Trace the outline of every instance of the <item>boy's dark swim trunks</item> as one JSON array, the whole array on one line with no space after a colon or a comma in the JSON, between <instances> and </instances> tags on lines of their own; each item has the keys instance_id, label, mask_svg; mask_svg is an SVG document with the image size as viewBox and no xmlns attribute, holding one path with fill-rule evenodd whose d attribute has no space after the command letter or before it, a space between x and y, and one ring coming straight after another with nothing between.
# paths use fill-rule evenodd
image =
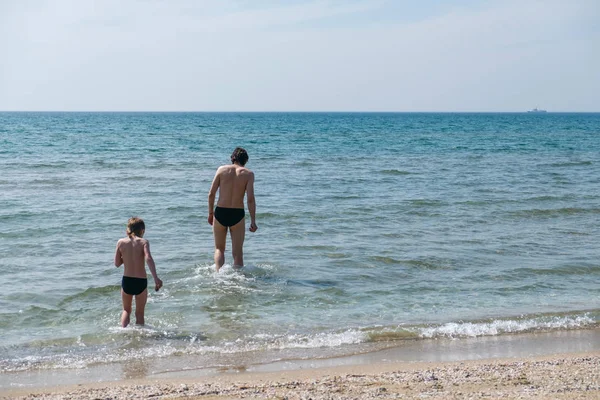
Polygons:
<instances>
[{"instance_id":1,"label":"boy's dark swim trunks","mask_svg":"<svg viewBox=\"0 0 600 400\"><path fill-rule=\"evenodd\" d=\"M217 206L215 210L214 216L220 224L226 227L230 227L235 225L241 221L245 217L245 212L243 208L229 208L221 207Z\"/></svg>"},{"instance_id":2,"label":"boy's dark swim trunks","mask_svg":"<svg viewBox=\"0 0 600 400\"><path fill-rule=\"evenodd\" d=\"M122 288L125 293L129 295L138 295L142 293L147 287L147 278L140 278L123 276L122 281Z\"/></svg>"}]
</instances>

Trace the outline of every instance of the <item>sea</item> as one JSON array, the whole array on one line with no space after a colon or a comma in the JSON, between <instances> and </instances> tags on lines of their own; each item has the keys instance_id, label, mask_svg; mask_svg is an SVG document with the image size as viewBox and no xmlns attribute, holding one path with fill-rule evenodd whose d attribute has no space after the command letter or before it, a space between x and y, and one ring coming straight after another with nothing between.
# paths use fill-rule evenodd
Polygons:
<instances>
[{"instance_id":1,"label":"sea","mask_svg":"<svg viewBox=\"0 0 600 400\"><path fill-rule=\"evenodd\" d=\"M499 338L525 334L598 331L600 317L600 113L289 113L1 112L0 117L0 387L30 384L23 376L83 376L96 368L108 379L182 371L241 371L259 365L352 356L388 348L447 341L458 343L474 338ZM254 171L258 232L246 232L243 269L232 269L231 246L227 241L225 267L216 273L213 258L214 244L208 215L207 195L217 167L229 163L232 150L239 145L249 153L248 168ZM122 269L113 266L115 248L130 216L142 217L163 289L155 293L151 276L145 326L120 327Z\"/></svg>"}]
</instances>

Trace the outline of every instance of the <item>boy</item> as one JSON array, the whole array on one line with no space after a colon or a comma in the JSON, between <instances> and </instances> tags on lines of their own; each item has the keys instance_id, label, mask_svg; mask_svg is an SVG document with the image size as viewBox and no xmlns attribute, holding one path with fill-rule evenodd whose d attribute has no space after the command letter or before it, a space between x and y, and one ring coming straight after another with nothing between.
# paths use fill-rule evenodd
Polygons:
<instances>
[{"instance_id":1,"label":"boy","mask_svg":"<svg viewBox=\"0 0 600 400\"><path fill-rule=\"evenodd\" d=\"M117 268L124 263L124 272L122 280L122 293L123 311L121 317L121 323L123 328L129 324L133 298L135 295L136 307L136 325L144 325L144 311L148 295L147 288L147 275L145 267L146 261L155 282L155 290L157 291L164 285L157 275L154 261L150 252L149 243L143 236L145 232L145 225L143 220L137 217L133 217L128 220L127 229L127 237L120 239L117 243L114 263Z\"/></svg>"}]
</instances>

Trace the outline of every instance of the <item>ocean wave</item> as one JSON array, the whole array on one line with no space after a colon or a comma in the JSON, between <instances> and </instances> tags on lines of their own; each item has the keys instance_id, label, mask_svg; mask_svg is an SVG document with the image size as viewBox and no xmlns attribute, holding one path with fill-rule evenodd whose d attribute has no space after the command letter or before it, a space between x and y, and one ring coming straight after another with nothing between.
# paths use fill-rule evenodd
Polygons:
<instances>
[{"instance_id":1,"label":"ocean wave","mask_svg":"<svg viewBox=\"0 0 600 400\"><path fill-rule=\"evenodd\" d=\"M165 329L151 327L109 328L103 344L95 338L81 337L47 341L28 345L39 349L38 354L12 358L4 356L0 360L0 372L25 371L35 369L80 369L95 364L104 364L152 358L187 355L197 355L210 356L217 359L220 354L240 355L255 352L281 351L303 349L312 350L329 348L343 351L343 347L371 343L391 343L406 340L433 340L441 338L461 339L522 333L574 330L598 327L600 320L600 309L580 313L534 315L474 321L459 321L430 325L421 325L358 327L340 330L308 333L256 333L229 340L216 340L201 333L178 331L176 327ZM6 348L0 348L0 353L6 354ZM351 355L354 350L348 350Z\"/></svg>"},{"instance_id":2,"label":"ocean wave","mask_svg":"<svg viewBox=\"0 0 600 400\"><path fill-rule=\"evenodd\" d=\"M336 252L331 252L333 253L324 253L324 256L331 259L346 259L352 257L348 254Z\"/></svg>"},{"instance_id":3,"label":"ocean wave","mask_svg":"<svg viewBox=\"0 0 600 400\"><path fill-rule=\"evenodd\" d=\"M28 185L45 186L60 186L65 185L70 183L70 179L66 178L60 178L55 177L51 178L36 178L23 183L27 183Z\"/></svg>"},{"instance_id":4,"label":"ocean wave","mask_svg":"<svg viewBox=\"0 0 600 400\"><path fill-rule=\"evenodd\" d=\"M534 209L522 210L507 212L507 214L513 217L554 217L569 216L591 214L600 214L600 208L592 208L570 207L563 207L565 208L547 209Z\"/></svg>"},{"instance_id":5,"label":"ocean wave","mask_svg":"<svg viewBox=\"0 0 600 400\"><path fill-rule=\"evenodd\" d=\"M175 206L170 206L165 209L168 211L191 211L196 212L198 211L198 207L196 206L189 206L181 205L177 205Z\"/></svg>"},{"instance_id":6,"label":"ocean wave","mask_svg":"<svg viewBox=\"0 0 600 400\"><path fill-rule=\"evenodd\" d=\"M260 212L256 214L256 218L262 220L267 219L282 218L282 216L281 215L269 212L264 212L260 213Z\"/></svg>"},{"instance_id":7,"label":"ocean wave","mask_svg":"<svg viewBox=\"0 0 600 400\"><path fill-rule=\"evenodd\" d=\"M575 196L571 195L563 195L559 196L555 195L543 195L541 196L536 196L525 199L525 201L537 202L546 201L570 201L575 200Z\"/></svg>"},{"instance_id":8,"label":"ocean wave","mask_svg":"<svg viewBox=\"0 0 600 400\"><path fill-rule=\"evenodd\" d=\"M13 213L0 214L0 221L3 220L20 219L34 217L42 216L43 215L48 214L48 212L35 212L24 210L18 210L20 211L12 212Z\"/></svg>"},{"instance_id":9,"label":"ocean wave","mask_svg":"<svg viewBox=\"0 0 600 400\"><path fill-rule=\"evenodd\" d=\"M331 252L338 250L338 247L331 245L311 245L297 244L299 245L295 245L289 246L295 249L308 250L326 251Z\"/></svg>"},{"instance_id":10,"label":"ocean wave","mask_svg":"<svg viewBox=\"0 0 600 400\"><path fill-rule=\"evenodd\" d=\"M374 342L406 340L421 340L445 338L460 339L487 336L496 336L508 334L537 332L544 331L560 331L578 329L594 328L600 325L600 310L570 314L555 314L529 315L517 317L492 319L476 321L454 321L441 324L423 325L408 325L393 327L364 328L369 341Z\"/></svg>"},{"instance_id":11,"label":"ocean wave","mask_svg":"<svg viewBox=\"0 0 600 400\"><path fill-rule=\"evenodd\" d=\"M160 358L181 353L178 349L171 345L167 344L165 345L148 347L141 349L135 349L116 351L107 351L107 349L99 349L92 353L87 352L77 354L73 352L51 355L32 355L10 360L4 359L0 360L0 372L19 372L31 370L66 369L84 369L95 364L105 364L129 361L150 358Z\"/></svg>"},{"instance_id":12,"label":"ocean wave","mask_svg":"<svg viewBox=\"0 0 600 400\"><path fill-rule=\"evenodd\" d=\"M301 348L310 349L332 347L336 347L344 345L361 343L366 341L367 337L365 333L357 329L349 329L338 332L325 332L313 334L292 334L284 335L260 334L244 338L242 348L246 351L296 349ZM234 348L237 346L230 346L233 351L240 351Z\"/></svg>"},{"instance_id":13,"label":"ocean wave","mask_svg":"<svg viewBox=\"0 0 600 400\"><path fill-rule=\"evenodd\" d=\"M221 296L223 295L234 298L239 294L261 293L267 289L257 282L270 274L270 272L266 267L262 268L257 266L246 266L242 268L235 268L230 264L224 264L218 272L216 271L215 264L204 264L196 266L192 276L182 278L179 282L185 282L185 286L193 292L209 291L215 295Z\"/></svg>"},{"instance_id":14,"label":"ocean wave","mask_svg":"<svg viewBox=\"0 0 600 400\"><path fill-rule=\"evenodd\" d=\"M45 306L39 305L27 305L20 309L13 308L13 311L3 312L0 315L0 327L10 327L19 318L19 323L38 321L38 325L42 325L39 319L42 316L52 318L58 318L63 309L50 306L50 305Z\"/></svg>"},{"instance_id":15,"label":"ocean wave","mask_svg":"<svg viewBox=\"0 0 600 400\"><path fill-rule=\"evenodd\" d=\"M429 261L425 260L412 259L410 260L403 260L398 262L400 262L414 268L428 270L443 270L452 269L455 267L448 265L448 261L439 260L435 259Z\"/></svg>"},{"instance_id":16,"label":"ocean wave","mask_svg":"<svg viewBox=\"0 0 600 400\"><path fill-rule=\"evenodd\" d=\"M541 275L562 275L566 276L581 275L600 274L600 265L596 264L590 264L586 265L565 265L557 267L547 268L519 268L512 271L513 274L518 277L524 276Z\"/></svg>"},{"instance_id":17,"label":"ocean wave","mask_svg":"<svg viewBox=\"0 0 600 400\"><path fill-rule=\"evenodd\" d=\"M404 175L408 175L412 174L411 172L402 170L392 169L388 169L380 171L381 174L386 175L397 175L399 176Z\"/></svg>"},{"instance_id":18,"label":"ocean wave","mask_svg":"<svg viewBox=\"0 0 600 400\"><path fill-rule=\"evenodd\" d=\"M128 175L122 176L124 175L120 175L112 178L110 179L116 182L121 182L130 181L134 182L145 181L153 181L153 178L148 176L132 175Z\"/></svg>"},{"instance_id":19,"label":"ocean wave","mask_svg":"<svg viewBox=\"0 0 600 400\"><path fill-rule=\"evenodd\" d=\"M586 166L593 165L593 162L589 160L585 160L583 161L572 161L558 162L550 164L551 167L569 167L582 166Z\"/></svg>"},{"instance_id":20,"label":"ocean wave","mask_svg":"<svg viewBox=\"0 0 600 400\"><path fill-rule=\"evenodd\" d=\"M597 313L595 317L591 312L578 315L554 315L532 316L519 318L499 319L494 319L486 321L464 322L452 322L440 325L415 329L420 338L439 338L443 337L452 338L460 338L486 336L495 336L504 334L525 333L539 331L566 330L588 328L597 326L599 322Z\"/></svg>"},{"instance_id":21,"label":"ocean wave","mask_svg":"<svg viewBox=\"0 0 600 400\"><path fill-rule=\"evenodd\" d=\"M189 335L165 334L157 329L137 328L119 328L111 329L112 337L116 332L122 337L153 339L152 345L141 347L137 345L133 347L110 348L106 346L83 347L82 352L77 352L72 349L54 354L38 354L10 359L6 358L0 359L0 372L18 372L30 370L51 369L83 369L96 364L106 364L153 358L160 358L185 355L229 354L292 349L313 349L331 347L337 347L364 342L366 337L363 332L357 330L312 334L297 334L281 335L263 334L251 335L231 341L226 341L216 345L205 343L205 338L197 335ZM181 338L180 342L172 340L177 337ZM164 339L162 344L155 339Z\"/></svg>"},{"instance_id":22,"label":"ocean wave","mask_svg":"<svg viewBox=\"0 0 600 400\"><path fill-rule=\"evenodd\" d=\"M50 162L35 163L19 162L12 162L5 165L16 167L23 167L29 169L67 169L73 165L69 162L58 162L54 163Z\"/></svg>"},{"instance_id":23,"label":"ocean wave","mask_svg":"<svg viewBox=\"0 0 600 400\"><path fill-rule=\"evenodd\" d=\"M336 287L340 283L334 280L318 279L307 279L305 280L288 280L285 282L289 285L295 285L311 287L318 288L323 288Z\"/></svg>"},{"instance_id":24,"label":"ocean wave","mask_svg":"<svg viewBox=\"0 0 600 400\"><path fill-rule=\"evenodd\" d=\"M424 207L440 207L445 205L445 203L441 201L437 200L425 199L414 199L412 200L407 200L408 203L413 206Z\"/></svg>"},{"instance_id":25,"label":"ocean wave","mask_svg":"<svg viewBox=\"0 0 600 400\"><path fill-rule=\"evenodd\" d=\"M355 200L363 198L363 196L361 195L355 195L349 194L347 195L339 195L325 196L324 195L322 200L326 201L335 200Z\"/></svg>"},{"instance_id":26,"label":"ocean wave","mask_svg":"<svg viewBox=\"0 0 600 400\"><path fill-rule=\"evenodd\" d=\"M383 256L373 256L369 258L376 263L388 264L386 265L399 264L403 262L401 261L391 257Z\"/></svg>"},{"instance_id":27,"label":"ocean wave","mask_svg":"<svg viewBox=\"0 0 600 400\"><path fill-rule=\"evenodd\" d=\"M85 289L85 290L69 296L63 299L59 304L59 306L63 306L68 303L97 296L101 296L109 294L112 295L115 293L120 291L120 285L106 285L108 286L97 287L93 287Z\"/></svg>"}]
</instances>

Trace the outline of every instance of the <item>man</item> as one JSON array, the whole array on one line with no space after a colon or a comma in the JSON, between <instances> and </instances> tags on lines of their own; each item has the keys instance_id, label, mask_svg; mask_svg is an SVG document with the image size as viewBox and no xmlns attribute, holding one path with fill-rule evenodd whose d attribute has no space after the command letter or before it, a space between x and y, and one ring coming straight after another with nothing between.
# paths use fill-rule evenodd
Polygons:
<instances>
[{"instance_id":1,"label":"man","mask_svg":"<svg viewBox=\"0 0 600 400\"><path fill-rule=\"evenodd\" d=\"M245 233L244 197L247 193L248 210L251 218L250 232L254 232L258 229L255 219L256 206L254 192L254 172L244 167L249 158L245 149L237 147L231 155L232 164L219 167L212 182L208 197L208 223L213 226L215 245L214 259L217 272L223 265L227 231L229 229L232 244L233 266L240 268L244 266L243 257L243 245ZM217 207L213 208L217 189L219 193Z\"/></svg>"}]
</instances>

